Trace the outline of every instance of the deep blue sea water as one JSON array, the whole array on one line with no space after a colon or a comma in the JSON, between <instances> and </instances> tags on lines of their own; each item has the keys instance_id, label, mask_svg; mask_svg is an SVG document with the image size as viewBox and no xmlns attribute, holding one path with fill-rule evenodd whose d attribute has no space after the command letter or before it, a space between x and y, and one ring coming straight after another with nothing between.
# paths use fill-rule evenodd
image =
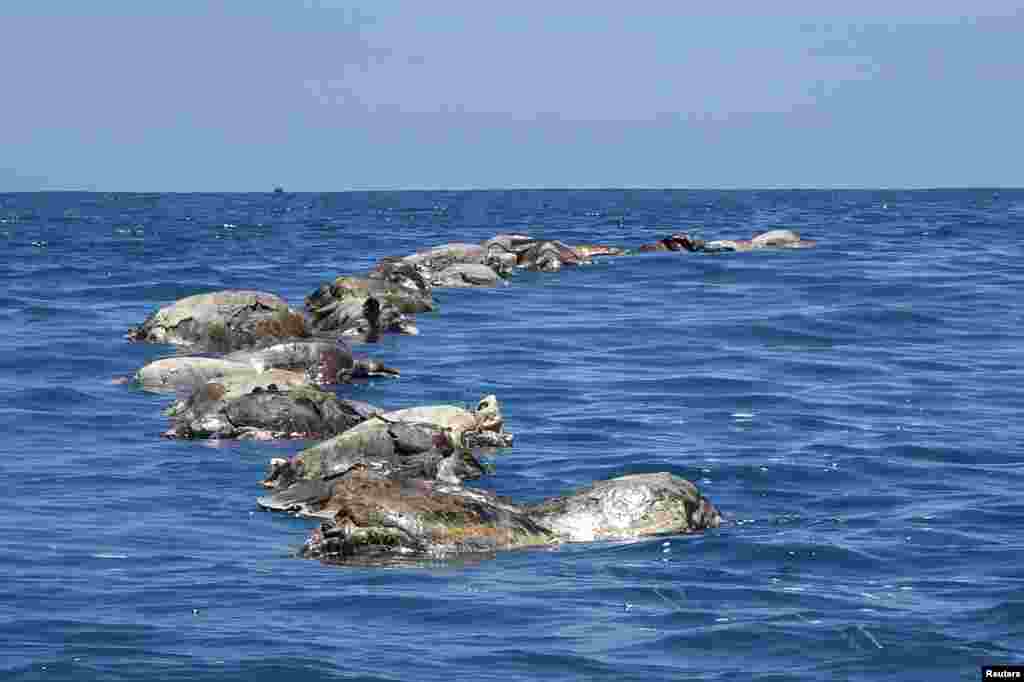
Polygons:
<instances>
[{"instance_id":1,"label":"deep blue sea water","mask_svg":"<svg viewBox=\"0 0 1024 682\"><path fill-rule=\"evenodd\" d=\"M435 680L975 680L983 663L1024 663L1024 191L531 191L308 194L0 194L0 576L0 678L21 680L296 679ZM346 394L386 407L473 401L497 393L516 441L480 485L533 502L604 477L665 469L697 482L728 518L722 529L697 536L505 553L484 562L396 568L345 568L293 558L312 522L258 511L255 502L268 458L298 451L302 444L177 442L160 439L167 399L110 381L174 350L126 342L122 335L157 307L190 294L235 287L277 292L296 305L323 280L367 269L376 259L450 241L479 241L500 231L635 246L683 229L709 238L740 237L771 227L792 227L820 243L816 249L724 255L642 254L552 274L517 272L509 286L493 290L437 290L438 312L419 317L420 337L392 337L364 350L402 370L402 378L344 388Z\"/></svg>"}]
</instances>

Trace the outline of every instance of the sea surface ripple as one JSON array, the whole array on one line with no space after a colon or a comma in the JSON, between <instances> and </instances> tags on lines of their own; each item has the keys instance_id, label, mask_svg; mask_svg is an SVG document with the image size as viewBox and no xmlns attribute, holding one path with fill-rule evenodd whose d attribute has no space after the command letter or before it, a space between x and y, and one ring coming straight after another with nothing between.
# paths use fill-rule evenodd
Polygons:
<instances>
[{"instance_id":1,"label":"sea surface ripple","mask_svg":"<svg viewBox=\"0 0 1024 682\"><path fill-rule=\"evenodd\" d=\"M300 679L425 680L445 679L976 680L981 664L1024 662L1024 239L1024 191L955 191L530 191L307 194L0 194L0 474L8 492L0 498L0 566L5 577L0 618L0 678L13 680ZM722 529L701 535L504 553L489 561L394 568L338 568L293 558L312 523L256 510L257 486L269 458L298 451L299 444L162 441L164 399L111 381L174 349L125 342L123 334L157 307L193 293L236 287L277 292L296 305L323 280L367 269L376 259L450 241L479 241L501 231L634 247L683 229L709 238L740 237L775 226L792 228L819 242L817 249L725 255L641 254L551 274L517 272L506 288L436 291L440 311L419 318L419 337L388 337L367 352L402 370L402 378L348 387L344 393L385 407L474 402L484 393L498 394L516 446L495 460L496 474L478 484L530 502L610 476L665 469L697 482L728 518Z\"/></svg>"}]
</instances>

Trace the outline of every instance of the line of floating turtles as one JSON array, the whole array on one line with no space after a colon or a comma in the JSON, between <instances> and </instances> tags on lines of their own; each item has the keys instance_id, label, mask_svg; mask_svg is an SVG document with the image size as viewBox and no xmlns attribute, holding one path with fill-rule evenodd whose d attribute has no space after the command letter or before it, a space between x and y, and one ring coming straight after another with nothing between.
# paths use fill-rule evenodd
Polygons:
<instances>
[{"instance_id":1,"label":"line of floating turtles","mask_svg":"<svg viewBox=\"0 0 1024 682\"><path fill-rule=\"evenodd\" d=\"M320 439L318 443L286 459L272 459L259 507L322 520L301 549L300 555L332 562L385 562L395 559L440 558L570 542L687 533L719 526L720 514L692 483L669 473L631 475L598 482L581 491L532 505L519 505L486 491L463 486L463 481L486 475L480 458L512 445L496 396L484 396L474 411L446 404L390 411L337 396L333 388L359 377L399 375L398 371L352 352L351 343L371 343L385 333L417 333L414 315L433 310L433 287L493 287L517 268L551 271L629 252L616 247L535 240L523 235L500 234L480 244L448 243L404 257L385 257L364 277L341 276L306 297L304 313L291 309L284 300L270 293L233 290L194 295L160 309L127 335L130 340L181 345L200 354L174 356L150 363L136 373L135 382L145 390L175 392L180 396L167 411L172 426L164 435L180 438ZM689 251L711 253L768 248L800 248L814 245L788 230L774 230L745 241L701 241L680 233L641 247L640 251Z\"/></svg>"}]
</instances>

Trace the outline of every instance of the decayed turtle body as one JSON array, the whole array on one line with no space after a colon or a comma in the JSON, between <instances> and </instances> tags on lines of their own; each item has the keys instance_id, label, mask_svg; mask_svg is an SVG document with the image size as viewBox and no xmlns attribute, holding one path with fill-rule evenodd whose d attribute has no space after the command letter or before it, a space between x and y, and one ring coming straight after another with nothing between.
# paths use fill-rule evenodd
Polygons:
<instances>
[{"instance_id":1,"label":"decayed turtle body","mask_svg":"<svg viewBox=\"0 0 1024 682\"><path fill-rule=\"evenodd\" d=\"M455 484L482 476L485 468L470 449L454 446L444 431L431 424L388 423L372 417L336 437L327 448L310 448L289 459L272 459L270 472L263 484L271 493L256 500L262 508L275 511L285 511L309 517L331 519L334 513L328 505L336 484L353 479L370 479L382 481L443 481Z\"/></svg>"},{"instance_id":2,"label":"decayed turtle body","mask_svg":"<svg viewBox=\"0 0 1024 682\"><path fill-rule=\"evenodd\" d=\"M355 358L351 349L342 339L323 340L304 339L287 341L256 349L236 351L222 358L195 356L176 356L160 359L143 366L134 376L136 384L148 391L176 391L194 387L209 381L216 381L232 375L250 376L253 371L261 372L273 369L286 370L303 373L310 384L321 385L345 383L354 379L376 376L399 376L399 371L370 358Z\"/></svg>"},{"instance_id":3,"label":"decayed turtle body","mask_svg":"<svg viewBox=\"0 0 1024 682\"><path fill-rule=\"evenodd\" d=\"M382 259L370 273L369 278L395 283L411 290L427 292L434 287L486 287L495 286L516 267L545 271L556 271L564 265L573 265L590 262L592 256L611 256L624 254L624 250L616 247L590 244L573 247L559 241L537 240L520 234L500 234L479 244L463 243L450 243L437 246L403 257L390 257Z\"/></svg>"},{"instance_id":4,"label":"decayed turtle body","mask_svg":"<svg viewBox=\"0 0 1024 682\"><path fill-rule=\"evenodd\" d=\"M528 248L518 254L518 267L545 272L554 272L560 270L563 265L576 265L585 261L570 246L558 241L539 241L534 243Z\"/></svg>"},{"instance_id":5,"label":"decayed turtle body","mask_svg":"<svg viewBox=\"0 0 1024 682\"><path fill-rule=\"evenodd\" d=\"M222 408L230 401L258 389L265 390L272 386L277 390L284 390L307 385L306 379L302 374L285 370L271 370L263 372L250 368L245 372L232 372L212 381L179 388L178 394L182 396L163 412L172 419L172 426L164 435L172 437L198 438L215 437L232 437L236 430L221 414Z\"/></svg>"},{"instance_id":6,"label":"decayed turtle body","mask_svg":"<svg viewBox=\"0 0 1024 682\"><path fill-rule=\"evenodd\" d=\"M495 286L503 275L507 275L515 264L515 258L508 259L501 256L503 251L494 252L482 245L467 243L449 243L422 250L404 257L389 257L381 260L370 273L369 278L382 279L426 292L434 288Z\"/></svg>"},{"instance_id":7,"label":"decayed turtle body","mask_svg":"<svg viewBox=\"0 0 1024 682\"><path fill-rule=\"evenodd\" d=\"M381 416L386 421L431 424L451 434L451 442L462 445L499 446L511 435L504 433L504 421L497 398L493 395L486 395L479 401L475 410L449 405L421 406L403 409L387 413Z\"/></svg>"},{"instance_id":8,"label":"decayed turtle body","mask_svg":"<svg viewBox=\"0 0 1024 682\"><path fill-rule=\"evenodd\" d=\"M721 239L706 241L701 250L702 252L712 254L730 252L744 252L751 251L755 248L750 240L738 240Z\"/></svg>"},{"instance_id":9,"label":"decayed turtle body","mask_svg":"<svg viewBox=\"0 0 1024 682\"><path fill-rule=\"evenodd\" d=\"M596 483L570 496L553 498L528 509L531 517L566 541L587 541L613 539L625 539L669 532L685 532L718 526L719 520L718 511L699 492L696 486L685 479L666 473L656 473L625 476Z\"/></svg>"},{"instance_id":10,"label":"decayed turtle body","mask_svg":"<svg viewBox=\"0 0 1024 682\"><path fill-rule=\"evenodd\" d=\"M460 554L489 554L502 549L548 545L557 542L556 536L540 525L521 509L487 492L438 481L382 479L360 472L328 484L325 488L318 515L328 521L313 532L301 551L304 557L336 561L384 561L397 557L444 558Z\"/></svg>"},{"instance_id":11,"label":"decayed turtle body","mask_svg":"<svg viewBox=\"0 0 1024 682\"><path fill-rule=\"evenodd\" d=\"M358 425L378 409L359 401L339 399L332 393L321 391L311 387L297 387L285 391L256 389L252 392L229 401L223 408L224 415L237 431L236 437L258 439L297 438L328 438Z\"/></svg>"},{"instance_id":12,"label":"decayed turtle body","mask_svg":"<svg viewBox=\"0 0 1024 682\"><path fill-rule=\"evenodd\" d=\"M691 238L689 234L685 233L676 233L651 244L646 244L639 247L639 251L645 252L652 251L686 251L691 252L703 250L704 244L703 240Z\"/></svg>"},{"instance_id":13,"label":"decayed turtle body","mask_svg":"<svg viewBox=\"0 0 1024 682\"><path fill-rule=\"evenodd\" d=\"M517 255L525 251L535 244L538 240L524 234L512 233L500 233L489 239L484 241L481 245L484 249L490 252L502 251L512 253Z\"/></svg>"},{"instance_id":14,"label":"decayed turtle body","mask_svg":"<svg viewBox=\"0 0 1024 682\"><path fill-rule=\"evenodd\" d=\"M816 245L815 240L804 240L794 230L778 229L754 235L750 240L721 239L708 241L692 238L687 233L674 234L651 244L646 244L639 247L639 251L683 251L708 253L741 252L772 248L783 249L809 248Z\"/></svg>"},{"instance_id":15,"label":"decayed turtle body","mask_svg":"<svg viewBox=\"0 0 1024 682\"><path fill-rule=\"evenodd\" d=\"M452 265L436 273L432 279L432 285L441 288L490 287L497 286L502 280L498 272L488 264L458 264Z\"/></svg>"},{"instance_id":16,"label":"decayed turtle body","mask_svg":"<svg viewBox=\"0 0 1024 682\"><path fill-rule=\"evenodd\" d=\"M285 370L274 370L260 371L249 367L246 371L231 372L218 379L179 389L178 394L184 396L164 412L169 416L176 416L192 402L202 400L202 396L197 396L201 389L208 389L210 394L219 400L223 399L227 400L250 393L256 388L267 389L272 385L282 390L307 385L306 377L301 373Z\"/></svg>"},{"instance_id":17,"label":"decayed turtle body","mask_svg":"<svg viewBox=\"0 0 1024 682\"><path fill-rule=\"evenodd\" d=\"M716 509L690 482L667 473L632 475L599 482L581 491L533 506L518 506L487 492L438 481L380 479L360 472L323 486L318 503L318 517L327 519L303 546L302 556L331 561L385 561L391 557L418 557L443 558L461 554L552 545L564 542L631 539L652 535L691 533L718 526L721 519Z\"/></svg>"},{"instance_id":18,"label":"decayed turtle body","mask_svg":"<svg viewBox=\"0 0 1024 682\"><path fill-rule=\"evenodd\" d=\"M579 257L582 261L589 261L596 256L609 256L607 257L621 256L626 254L626 250L622 248L608 245L592 244L574 244L571 248Z\"/></svg>"},{"instance_id":19,"label":"decayed turtle body","mask_svg":"<svg viewBox=\"0 0 1024 682\"><path fill-rule=\"evenodd\" d=\"M484 247L494 254L505 254L517 267L546 272L554 272L566 265L577 265L589 263L594 256L613 256L622 255L626 252L618 247L594 244L587 244L572 246L557 240L537 240L521 234L499 234L483 243Z\"/></svg>"},{"instance_id":20,"label":"decayed turtle body","mask_svg":"<svg viewBox=\"0 0 1024 682\"><path fill-rule=\"evenodd\" d=\"M478 244L456 242L441 245L422 250L402 258L403 262L418 265L431 274L440 272L453 265L464 264L486 264L487 250Z\"/></svg>"},{"instance_id":21,"label":"decayed turtle body","mask_svg":"<svg viewBox=\"0 0 1024 682\"><path fill-rule=\"evenodd\" d=\"M249 363L219 358L192 356L177 356L157 360L146 365L137 371L134 377L135 383L144 390L159 392L170 392L193 387L212 381L220 380L229 375L247 375L252 373L254 369Z\"/></svg>"},{"instance_id":22,"label":"decayed turtle body","mask_svg":"<svg viewBox=\"0 0 1024 682\"><path fill-rule=\"evenodd\" d=\"M130 329L127 336L131 340L182 345L208 351L225 352L248 347L274 339L309 337L309 328L302 314L290 309L284 300L273 294L257 291L225 290L186 297L156 311L139 327Z\"/></svg>"},{"instance_id":23,"label":"decayed turtle body","mask_svg":"<svg viewBox=\"0 0 1024 682\"><path fill-rule=\"evenodd\" d=\"M752 237L751 242L754 248L808 248L816 245L816 241L802 239L799 233L795 231L786 229L777 229L758 234Z\"/></svg>"},{"instance_id":24,"label":"decayed turtle body","mask_svg":"<svg viewBox=\"0 0 1024 682\"><path fill-rule=\"evenodd\" d=\"M425 476L456 482L479 475L482 469L478 461L469 453L477 447L508 447L513 437L503 431L503 421L497 399L493 396L485 396L474 411L448 405L424 406L374 414L364 421L331 438L302 451L285 463L274 465L265 485L284 491L299 480L312 481L337 478L357 468L369 469L383 476ZM274 509L277 502L267 499L265 505Z\"/></svg>"},{"instance_id":25,"label":"decayed turtle body","mask_svg":"<svg viewBox=\"0 0 1024 682\"><path fill-rule=\"evenodd\" d=\"M415 298L429 298L431 294L431 271L417 262L409 262L400 257L383 257L367 274L367 279L382 281L409 290Z\"/></svg>"},{"instance_id":26,"label":"decayed turtle body","mask_svg":"<svg viewBox=\"0 0 1024 682\"><path fill-rule=\"evenodd\" d=\"M246 380L231 376L226 382L211 382L201 385L185 400L178 402L167 411L173 425L164 435L177 438L249 438L256 439L289 438L328 438L359 424L377 410L358 401L340 400L335 394L302 384L300 375L282 370L268 370L251 376Z\"/></svg>"},{"instance_id":27,"label":"decayed turtle body","mask_svg":"<svg viewBox=\"0 0 1024 682\"><path fill-rule=\"evenodd\" d=\"M785 229L777 229L754 235L750 240L720 240L710 241L705 244L703 250L710 253L728 251L749 251L763 249L790 249L809 248L816 245L815 240L803 240L796 231Z\"/></svg>"},{"instance_id":28,"label":"decayed turtle body","mask_svg":"<svg viewBox=\"0 0 1024 682\"><path fill-rule=\"evenodd\" d=\"M341 338L327 340L317 339L288 341L263 348L232 353L225 360L246 363L257 370L280 369L303 372L311 384L322 385L345 383L353 379L374 376L400 376L399 371L371 358L355 357L348 343Z\"/></svg>"},{"instance_id":29,"label":"decayed turtle body","mask_svg":"<svg viewBox=\"0 0 1024 682\"><path fill-rule=\"evenodd\" d=\"M504 276L512 272L518 265L519 255L537 241L528 236L519 234L499 234L481 243L487 254L487 263L498 272Z\"/></svg>"},{"instance_id":30,"label":"decayed turtle body","mask_svg":"<svg viewBox=\"0 0 1024 682\"><path fill-rule=\"evenodd\" d=\"M264 509L289 512L325 521L303 546L302 555L330 561L384 562L396 558L438 558L581 541L629 539L650 535L688 533L718 526L720 514L692 483L667 473L632 475L599 482L568 496L549 499L537 505L517 505L490 492L463 487L462 482L485 473L471 450L476 433L502 434L503 422L496 398L487 395L474 413L454 406L418 407L375 415L335 437L287 459L274 460L265 486L274 491L257 502Z\"/></svg>"},{"instance_id":31,"label":"decayed turtle body","mask_svg":"<svg viewBox=\"0 0 1024 682\"><path fill-rule=\"evenodd\" d=\"M338 333L373 340L382 332L416 333L412 315L433 310L433 302L429 291L416 290L381 279L349 277L339 277L329 284L323 284L306 298L305 305L311 317L311 327L318 333Z\"/></svg>"}]
</instances>

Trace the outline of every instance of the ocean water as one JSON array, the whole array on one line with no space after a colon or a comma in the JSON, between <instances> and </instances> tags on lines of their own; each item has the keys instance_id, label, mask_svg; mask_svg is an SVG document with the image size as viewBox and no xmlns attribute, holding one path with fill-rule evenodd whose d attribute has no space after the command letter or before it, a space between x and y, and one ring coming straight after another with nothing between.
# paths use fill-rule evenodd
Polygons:
<instances>
[{"instance_id":1,"label":"ocean water","mask_svg":"<svg viewBox=\"0 0 1024 682\"><path fill-rule=\"evenodd\" d=\"M1024 191L531 191L308 194L0 194L0 576L0 678L16 680L294 679L471 680L974 680L983 664L1024 661ZM378 258L450 241L479 241L501 231L633 247L683 229L709 237L741 237L772 227L791 227L818 241L817 249L708 256L680 253L642 254L551 274L517 272L507 288L436 291L440 311L419 317L420 337L391 337L363 350L402 370L402 378L346 387L343 393L386 407L470 402L497 393L516 443L495 460L495 475L475 484L530 502L615 475L665 469L697 482L727 517L723 528L700 535L505 553L485 561L393 568L337 567L293 557L313 522L256 510L267 460L300 450L300 443L220 443L163 441L165 399L111 381L174 349L125 342L123 333L159 306L201 291L239 287L277 292L296 305L322 281L366 269Z\"/></svg>"}]
</instances>

